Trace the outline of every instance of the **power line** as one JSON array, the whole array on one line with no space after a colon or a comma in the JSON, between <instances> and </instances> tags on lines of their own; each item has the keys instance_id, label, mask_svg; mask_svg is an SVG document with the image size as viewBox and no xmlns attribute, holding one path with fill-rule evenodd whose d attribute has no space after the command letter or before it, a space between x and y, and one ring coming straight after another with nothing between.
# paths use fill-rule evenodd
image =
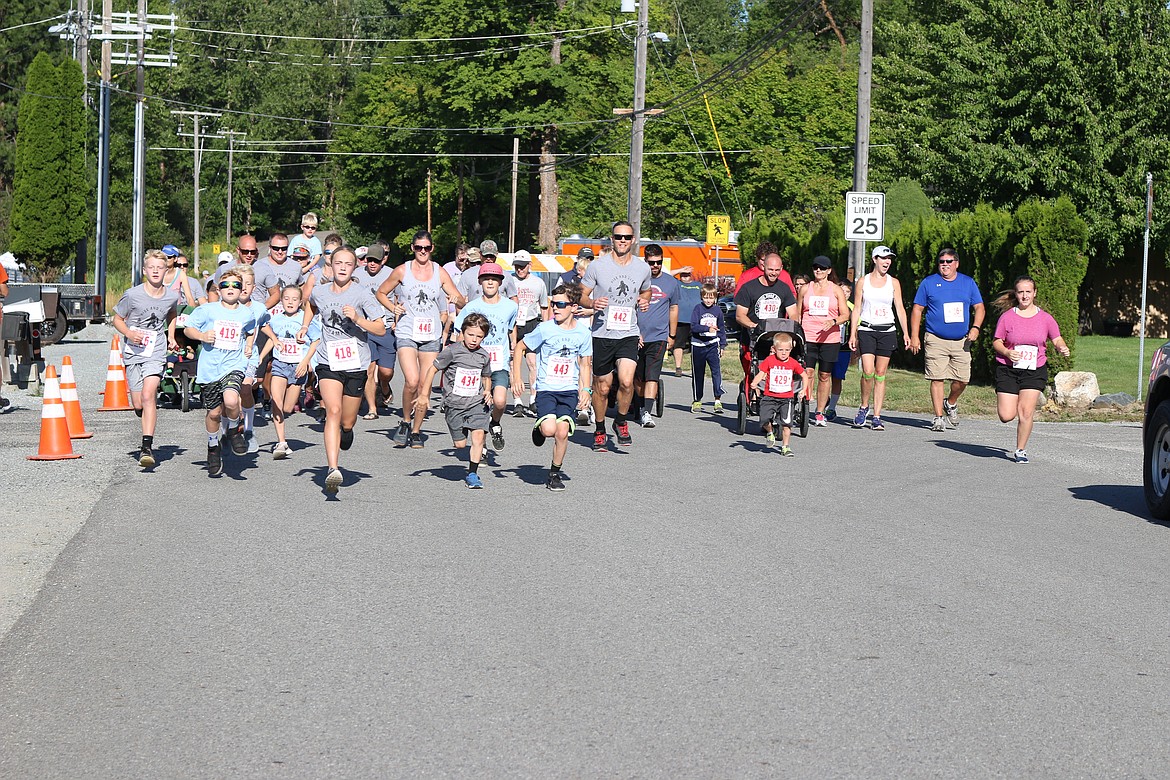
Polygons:
<instances>
[{"instance_id":1,"label":"power line","mask_svg":"<svg viewBox=\"0 0 1170 780\"><path fill-rule=\"evenodd\" d=\"M558 37L576 33L600 30L612 30L631 26L634 22L624 22L619 24L561 30L479 36L422 38L371 38L367 39L322 37L316 36L298 36L264 33L217 30L176 25L175 29L219 35L280 40L290 40L349 44L368 43L377 44L400 43L446 43L470 41L490 41L508 39L543 37Z\"/></svg>"},{"instance_id":2,"label":"power line","mask_svg":"<svg viewBox=\"0 0 1170 780\"><path fill-rule=\"evenodd\" d=\"M24 23L0 29L0 34L31 26L41 25L67 17L68 13L63 13L48 18L37 21Z\"/></svg>"}]
</instances>

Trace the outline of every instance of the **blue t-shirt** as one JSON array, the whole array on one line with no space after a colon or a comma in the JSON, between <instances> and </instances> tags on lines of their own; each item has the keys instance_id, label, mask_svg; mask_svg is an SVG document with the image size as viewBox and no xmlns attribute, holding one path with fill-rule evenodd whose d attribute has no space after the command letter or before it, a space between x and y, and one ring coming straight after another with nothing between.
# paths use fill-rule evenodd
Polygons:
<instances>
[{"instance_id":1,"label":"blue t-shirt","mask_svg":"<svg viewBox=\"0 0 1170 780\"><path fill-rule=\"evenodd\" d=\"M287 255L290 261L294 261L294 251L299 247L303 246L308 248L310 257L320 257L323 253L323 249L322 244L319 238L315 236L308 238L302 234L298 234L290 239Z\"/></svg>"},{"instance_id":2,"label":"blue t-shirt","mask_svg":"<svg viewBox=\"0 0 1170 780\"><path fill-rule=\"evenodd\" d=\"M592 330L583 322L577 322L573 329L564 329L553 320L541 322L533 331L524 337L523 342L529 350L538 353L537 391L559 392L566 391L578 392L580 372L579 358L583 356L591 357L593 353Z\"/></svg>"},{"instance_id":3,"label":"blue t-shirt","mask_svg":"<svg viewBox=\"0 0 1170 780\"><path fill-rule=\"evenodd\" d=\"M196 379L201 384L208 384L219 380L233 371L244 371L248 361L244 351L248 334L254 332L257 326L253 311L241 305L231 310L218 301L200 305L189 315L186 327L192 327L202 332L215 328L217 335L215 344L203 343L199 353Z\"/></svg>"},{"instance_id":4,"label":"blue t-shirt","mask_svg":"<svg viewBox=\"0 0 1170 780\"><path fill-rule=\"evenodd\" d=\"M649 309L638 316L638 324L644 342L649 343L666 341L669 335L669 313L672 306L679 306L681 291L679 282L672 276L662 272L657 277L651 276L650 280L651 296Z\"/></svg>"},{"instance_id":5,"label":"blue t-shirt","mask_svg":"<svg viewBox=\"0 0 1170 780\"><path fill-rule=\"evenodd\" d=\"M679 282L680 298L679 305L680 317L682 312L692 312L696 306L701 305L701 283L696 281L686 282Z\"/></svg>"},{"instance_id":6,"label":"blue t-shirt","mask_svg":"<svg viewBox=\"0 0 1170 780\"><path fill-rule=\"evenodd\" d=\"M925 322L926 332L943 339L956 340L965 338L970 328L972 306L984 303L973 278L959 273L950 283L937 273L924 279L917 290L913 303L925 307Z\"/></svg>"},{"instance_id":7,"label":"blue t-shirt","mask_svg":"<svg viewBox=\"0 0 1170 780\"><path fill-rule=\"evenodd\" d=\"M282 311L271 317L267 324L279 341L295 340L297 335L304 324L305 311L299 311L291 317ZM310 320L304 343L296 355L283 354L280 343L274 345L273 356L283 362L299 362L299 358L312 342L321 338L320 322L318 317L314 317ZM288 358L297 358L295 361Z\"/></svg>"},{"instance_id":8,"label":"blue t-shirt","mask_svg":"<svg viewBox=\"0 0 1170 780\"><path fill-rule=\"evenodd\" d=\"M485 337L482 343L487 346L503 346L508 350L511 346L510 335L516 323L518 312L518 304L510 299L504 298L494 304L488 304L480 297L468 303L459 313L455 321L455 328L461 331L464 320L471 312L479 313L487 317L491 325L491 330Z\"/></svg>"}]
</instances>

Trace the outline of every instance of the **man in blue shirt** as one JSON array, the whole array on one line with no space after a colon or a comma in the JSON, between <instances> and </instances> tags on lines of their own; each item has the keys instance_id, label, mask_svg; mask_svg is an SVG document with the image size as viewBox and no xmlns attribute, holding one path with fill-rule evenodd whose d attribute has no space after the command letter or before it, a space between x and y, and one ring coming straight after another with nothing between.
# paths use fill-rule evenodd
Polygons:
<instances>
[{"instance_id":1,"label":"man in blue shirt","mask_svg":"<svg viewBox=\"0 0 1170 780\"><path fill-rule=\"evenodd\" d=\"M644 258L650 268L651 275L650 284L651 295L649 309L638 318L641 341L635 374L634 405L635 417L643 428L654 428L655 423L650 411L656 401L665 354L674 347L677 332L678 316L681 291L679 282L671 275L663 273L664 256L661 246L657 244L648 244L644 250Z\"/></svg>"},{"instance_id":2,"label":"man in blue shirt","mask_svg":"<svg viewBox=\"0 0 1170 780\"><path fill-rule=\"evenodd\" d=\"M931 396L934 414L931 430L940 433L947 427L956 428L958 424L957 402L970 380L971 370L971 345L980 333L985 314L985 308L980 292L972 278L958 273L959 261L955 248L943 248L937 257L938 272L921 281L915 296L910 323L910 351L916 354L925 347L925 377L931 384ZM926 321L925 341L920 340L920 331L924 312ZM950 380L950 389L948 394L943 382Z\"/></svg>"}]
</instances>

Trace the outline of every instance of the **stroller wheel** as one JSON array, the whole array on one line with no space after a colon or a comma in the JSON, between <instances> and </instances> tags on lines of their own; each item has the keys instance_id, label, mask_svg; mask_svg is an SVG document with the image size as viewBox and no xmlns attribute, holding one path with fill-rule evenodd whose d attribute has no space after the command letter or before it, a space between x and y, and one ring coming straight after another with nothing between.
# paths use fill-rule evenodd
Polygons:
<instances>
[{"instance_id":1,"label":"stroller wheel","mask_svg":"<svg viewBox=\"0 0 1170 780\"><path fill-rule=\"evenodd\" d=\"M657 394L655 402L655 416L662 418L663 416L665 402L664 401L664 392L665 384L660 381L657 387Z\"/></svg>"},{"instance_id":2,"label":"stroller wheel","mask_svg":"<svg viewBox=\"0 0 1170 780\"><path fill-rule=\"evenodd\" d=\"M799 435L803 438L807 438L810 423L809 416L809 400L806 398L801 401L798 414L799 418Z\"/></svg>"},{"instance_id":3,"label":"stroller wheel","mask_svg":"<svg viewBox=\"0 0 1170 780\"><path fill-rule=\"evenodd\" d=\"M743 436L746 432L749 405L747 396L741 387L738 397L737 404L737 435Z\"/></svg>"},{"instance_id":4,"label":"stroller wheel","mask_svg":"<svg viewBox=\"0 0 1170 780\"><path fill-rule=\"evenodd\" d=\"M179 400L181 411L185 413L190 411L190 404L192 388L192 380L190 374L185 371L181 371L179 378Z\"/></svg>"}]
</instances>

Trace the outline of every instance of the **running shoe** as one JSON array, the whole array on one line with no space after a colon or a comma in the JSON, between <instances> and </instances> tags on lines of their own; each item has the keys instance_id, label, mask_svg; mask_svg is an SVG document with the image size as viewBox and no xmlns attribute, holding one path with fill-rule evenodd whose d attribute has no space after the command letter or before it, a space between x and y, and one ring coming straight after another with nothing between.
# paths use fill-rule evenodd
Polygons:
<instances>
[{"instance_id":1,"label":"running shoe","mask_svg":"<svg viewBox=\"0 0 1170 780\"><path fill-rule=\"evenodd\" d=\"M931 432L944 432L945 428L944 417L935 417L931 426Z\"/></svg>"},{"instance_id":2,"label":"running shoe","mask_svg":"<svg viewBox=\"0 0 1170 780\"><path fill-rule=\"evenodd\" d=\"M340 446L341 450L349 450L353 444L354 438L354 434L353 429L346 429L342 426L340 433Z\"/></svg>"},{"instance_id":3,"label":"running shoe","mask_svg":"<svg viewBox=\"0 0 1170 780\"><path fill-rule=\"evenodd\" d=\"M550 471L545 487L551 491L558 492L566 490L559 472L554 472Z\"/></svg>"},{"instance_id":4,"label":"running shoe","mask_svg":"<svg viewBox=\"0 0 1170 780\"><path fill-rule=\"evenodd\" d=\"M484 485L481 479L477 473L468 472L464 479L466 486L470 489L483 489Z\"/></svg>"},{"instance_id":5,"label":"running shoe","mask_svg":"<svg viewBox=\"0 0 1170 780\"><path fill-rule=\"evenodd\" d=\"M691 413L696 414L701 413L702 409L702 401L694 401L691 406Z\"/></svg>"},{"instance_id":6,"label":"running shoe","mask_svg":"<svg viewBox=\"0 0 1170 780\"><path fill-rule=\"evenodd\" d=\"M505 448L505 442L501 425L497 424L488 426L492 442L492 445L495 450L499 451Z\"/></svg>"},{"instance_id":7,"label":"running shoe","mask_svg":"<svg viewBox=\"0 0 1170 780\"><path fill-rule=\"evenodd\" d=\"M156 464L156 460L153 455L152 450L149 446L143 446L140 451L139 462L140 467L145 468L153 468Z\"/></svg>"},{"instance_id":8,"label":"running shoe","mask_svg":"<svg viewBox=\"0 0 1170 780\"><path fill-rule=\"evenodd\" d=\"M676 378L681 378L683 374L681 367L676 367L675 372L675 374L674 374Z\"/></svg>"},{"instance_id":9,"label":"running shoe","mask_svg":"<svg viewBox=\"0 0 1170 780\"><path fill-rule=\"evenodd\" d=\"M223 472L222 455L220 445L210 446L209 444L207 456L207 466L209 476L214 477L219 476Z\"/></svg>"},{"instance_id":10,"label":"running shoe","mask_svg":"<svg viewBox=\"0 0 1170 780\"><path fill-rule=\"evenodd\" d=\"M723 406L720 400L715 400L713 407L713 413L716 415L721 415L723 412Z\"/></svg>"},{"instance_id":11,"label":"running shoe","mask_svg":"<svg viewBox=\"0 0 1170 780\"><path fill-rule=\"evenodd\" d=\"M228 438L230 446L234 454L241 456L248 453L249 447L243 427L242 422L232 428L228 433Z\"/></svg>"},{"instance_id":12,"label":"running shoe","mask_svg":"<svg viewBox=\"0 0 1170 780\"><path fill-rule=\"evenodd\" d=\"M817 427L827 427L826 419L823 413L819 411L815 413L814 420L814 425Z\"/></svg>"},{"instance_id":13,"label":"running shoe","mask_svg":"<svg viewBox=\"0 0 1170 780\"><path fill-rule=\"evenodd\" d=\"M398 426L391 438L393 443L400 447L405 447L408 443L410 432L410 425L406 422L401 422Z\"/></svg>"},{"instance_id":14,"label":"running shoe","mask_svg":"<svg viewBox=\"0 0 1170 780\"><path fill-rule=\"evenodd\" d=\"M325 482L325 489L327 494L336 494L343 481L343 476L341 471L337 468L329 469Z\"/></svg>"},{"instance_id":15,"label":"running shoe","mask_svg":"<svg viewBox=\"0 0 1170 780\"><path fill-rule=\"evenodd\" d=\"M854 418L852 424L853 428L859 428L864 427L865 422L869 414L869 406L859 407L857 414Z\"/></svg>"},{"instance_id":16,"label":"running shoe","mask_svg":"<svg viewBox=\"0 0 1170 780\"><path fill-rule=\"evenodd\" d=\"M538 417L535 403L533 400L525 410L526 414L530 417L534 418Z\"/></svg>"},{"instance_id":17,"label":"running shoe","mask_svg":"<svg viewBox=\"0 0 1170 780\"><path fill-rule=\"evenodd\" d=\"M608 448L608 437L606 433L601 431L595 432L594 439L593 450L596 452L605 452Z\"/></svg>"},{"instance_id":18,"label":"running shoe","mask_svg":"<svg viewBox=\"0 0 1170 780\"><path fill-rule=\"evenodd\" d=\"M591 406L577 411L576 422L577 426L585 426L590 424L590 416Z\"/></svg>"},{"instance_id":19,"label":"running shoe","mask_svg":"<svg viewBox=\"0 0 1170 780\"><path fill-rule=\"evenodd\" d=\"M880 417L874 416L871 421L872 431L885 431L884 424Z\"/></svg>"},{"instance_id":20,"label":"running shoe","mask_svg":"<svg viewBox=\"0 0 1170 780\"><path fill-rule=\"evenodd\" d=\"M943 406L947 424L952 428L958 428L959 422L957 411L957 404L951 404L944 399Z\"/></svg>"},{"instance_id":21,"label":"running shoe","mask_svg":"<svg viewBox=\"0 0 1170 780\"><path fill-rule=\"evenodd\" d=\"M835 408L828 408L824 411L824 415L827 421L832 421L836 419L837 414Z\"/></svg>"},{"instance_id":22,"label":"running shoe","mask_svg":"<svg viewBox=\"0 0 1170 780\"><path fill-rule=\"evenodd\" d=\"M524 418L526 415L525 407L519 403L515 403L512 407L512 416L516 418Z\"/></svg>"},{"instance_id":23,"label":"running shoe","mask_svg":"<svg viewBox=\"0 0 1170 780\"><path fill-rule=\"evenodd\" d=\"M629 432L629 425L628 421L623 421L619 423L615 423L614 428L616 435L617 441L620 446L628 446L632 445L632 438Z\"/></svg>"},{"instance_id":24,"label":"running shoe","mask_svg":"<svg viewBox=\"0 0 1170 780\"><path fill-rule=\"evenodd\" d=\"M781 456L786 457L794 457L794 454L790 446L785 445L781 447L780 452Z\"/></svg>"},{"instance_id":25,"label":"running shoe","mask_svg":"<svg viewBox=\"0 0 1170 780\"><path fill-rule=\"evenodd\" d=\"M774 432L768 432L765 436L765 440L767 448L773 448L776 443L776 438Z\"/></svg>"},{"instance_id":26,"label":"running shoe","mask_svg":"<svg viewBox=\"0 0 1170 780\"><path fill-rule=\"evenodd\" d=\"M1015 450L1014 458L1016 463L1025 464L1029 463L1029 459L1026 450L1020 449Z\"/></svg>"},{"instance_id":27,"label":"running shoe","mask_svg":"<svg viewBox=\"0 0 1170 780\"><path fill-rule=\"evenodd\" d=\"M534 425L532 430L531 439L535 446L540 447L546 442L547 438L541 430L541 425L538 423Z\"/></svg>"},{"instance_id":28,"label":"running shoe","mask_svg":"<svg viewBox=\"0 0 1170 780\"><path fill-rule=\"evenodd\" d=\"M655 422L648 410L642 410L639 420L641 427L646 428L655 428Z\"/></svg>"},{"instance_id":29,"label":"running shoe","mask_svg":"<svg viewBox=\"0 0 1170 780\"><path fill-rule=\"evenodd\" d=\"M424 447L423 436L420 431L419 433L411 432L409 438L409 446L414 449L423 449Z\"/></svg>"},{"instance_id":30,"label":"running shoe","mask_svg":"<svg viewBox=\"0 0 1170 780\"><path fill-rule=\"evenodd\" d=\"M245 436L247 444L247 452L250 454L258 453L260 448L258 441L253 431L246 431Z\"/></svg>"},{"instance_id":31,"label":"running shoe","mask_svg":"<svg viewBox=\"0 0 1170 780\"><path fill-rule=\"evenodd\" d=\"M291 449L287 443L288 442L279 442L273 449L273 460L279 460L287 458L291 453Z\"/></svg>"}]
</instances>

